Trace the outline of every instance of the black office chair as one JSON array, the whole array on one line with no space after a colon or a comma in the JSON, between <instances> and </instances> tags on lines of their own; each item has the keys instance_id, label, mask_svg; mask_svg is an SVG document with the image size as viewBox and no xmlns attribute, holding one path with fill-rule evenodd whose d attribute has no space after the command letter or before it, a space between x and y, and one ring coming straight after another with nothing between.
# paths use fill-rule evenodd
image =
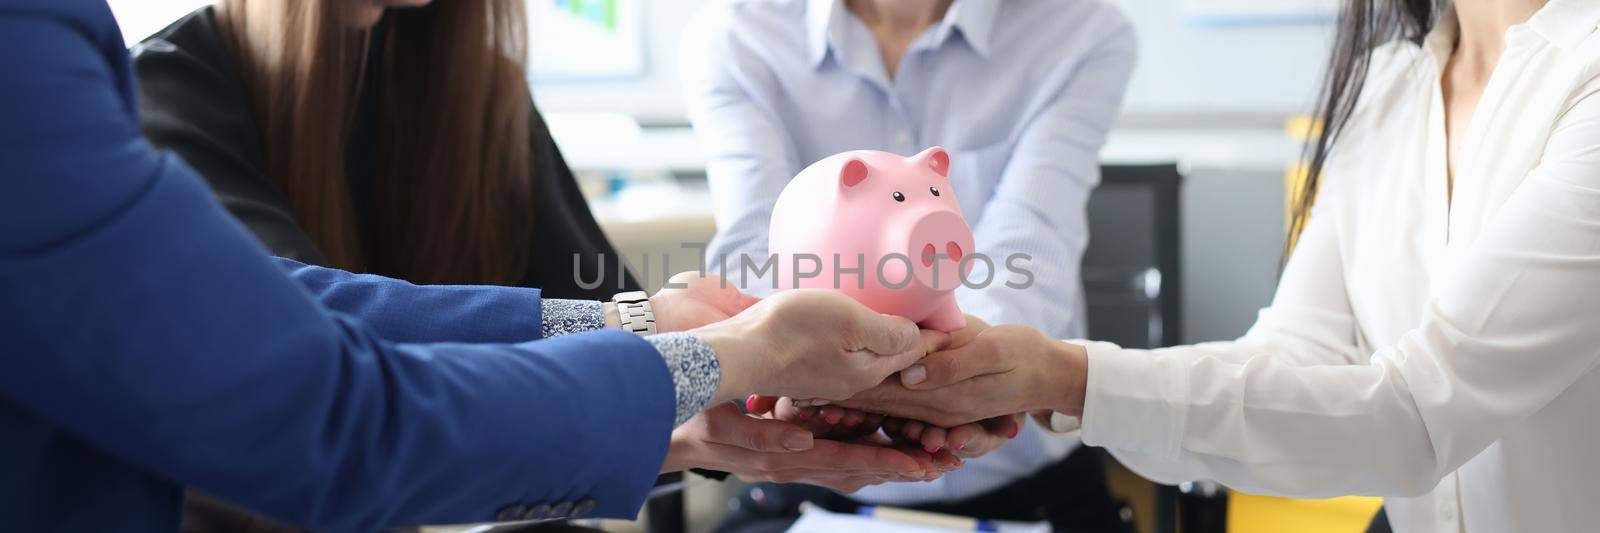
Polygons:
<instances>
[{"instance_id":1,"label":"black office chair","mask_svg":"<svg viewBox=\"0 0 1600 533\"><path fill-rule=\"evenodd\" d=\"M1081 271L1088 310L1088 328L1091 338L1113 342L1128 348L1151 348L1181 344L1180 195L1182 178L1174 164L1156 165L1112 165L1102 167L1102 184L1093 192L1088 205L1089 242L1084 255Z\"/></svg>"}]
</instances>

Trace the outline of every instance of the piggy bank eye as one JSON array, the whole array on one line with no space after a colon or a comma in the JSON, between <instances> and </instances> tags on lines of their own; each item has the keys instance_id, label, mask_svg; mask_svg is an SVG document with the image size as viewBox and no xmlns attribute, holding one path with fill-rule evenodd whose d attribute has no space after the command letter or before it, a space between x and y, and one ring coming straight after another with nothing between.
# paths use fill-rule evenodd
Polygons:
<instances>
[{"instance_id":1,"label":"piggy bank eye","mask_svg":"<svg viewBox=\"0 0 1600 533\"><path fill-rule=\"evenodd\" d=\"M892 196L897 202L905 202L905 196L901 192L895 191Z\"/></svg>"},{"instance_id":2,"label":"piggy bank eye","mask_svg":"<svg viewBox=\"0 0 1600 533\"><path fill-rule=\"evenodd\" d=\"M935 187L930 187L929 189L933 196L937 197L941 194L939 190Z\"/></svg>"}]
</instances>

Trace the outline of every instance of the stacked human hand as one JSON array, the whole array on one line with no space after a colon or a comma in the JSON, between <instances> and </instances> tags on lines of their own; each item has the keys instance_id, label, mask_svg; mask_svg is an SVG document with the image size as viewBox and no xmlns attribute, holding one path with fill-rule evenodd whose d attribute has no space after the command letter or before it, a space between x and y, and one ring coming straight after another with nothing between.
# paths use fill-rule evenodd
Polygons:
<instances>
[{"instance_id":1,"label":"stacked human hand","mask_svg":"<svg viewBox=\"0 0 1600 533\"><path fill-rule=\"evenodd\" d=\"M898 380L889 380L836 405L924 421L937 425L951 427L1022 413L1061 413L1081 417L1088 374L1088 357L1085 347L1051 338L1030 327L1018 325L987 326L981 322L955 335L965 342L950 348L932 351L926 358L900 372Z\"/></svg>"},{"instance_id":2,"label":"stacked human hand","mask_svg":"<svg viewBox=\"0 0 1600 533\"><path fill-rule=\"evenodd\" d=\"M946 334L920 330L908 320L876 313L845 296L829 291L792 290L761 300L746 296L714 276L689 272L672 278L670 288L651 297L660 332L688 331L712 347L721 368L721 382L709 409L675 430L663 472L699 467L728 471L750 480L812 483L848 492L885 481L931 480L960 465L960 460L882 441L818 439L798 424L744 414L731 400L755 394L843 400L876 385L946 342Z\"/></svg>"},{"instance_id":3,"label":"stacked human hand","mask_svg":"<svg viewBox=\"0 0 1600 533\"><path fill-rule=\"evenodd\" d=\"M718 278L699 275L697 281L681 277L685 287L652 298L664 331L687 327L712 346L724 371L714 407L676 431L665 471L701 467L732 471L747 479L818 484L846 491L886 481L930 479L961 465L960 460L990 452L1018 434L1027 412L1046 411L1081 414L1087 371L1087 355L1082 347L1052 339L1029 327L1010 325L992 327L969 315L969 327L951 335L919 330L907 321L878 314L835 292L795 290L760 301L727 287ZM748 394L758 395L747 402L754 414L743 413L727 401Z\"/></svg>"},{"instance_id":4,"label":"stacked human hand","mask_svg":"<svg viewBox=\"0 0 1600 533\"><path fill-rule=\"evenodd\" d=\"M961 466L965 460L987 454L1017 436L1025 421L1021 414L1001 416L948 428L916 420L897 417L837 405L799 406L794 399L757 396L747 402L751 412L805 427L816 437L842 441L858 441L892 446L903 449L920 450L957 467Z\"/></svg>"},{"instance_id":5,"label":"stacked human hand","mask_svg":"<svg viewBox=\"0 0 1600 533\"><path fill-rule=\"evenodd\" d=\"M1025 423L1025 417L1021 412L996 416L973 422L946 427L912 418L901 418L835 404L827 400L753 397L746 404L752 413L769 414L772 418L802 424L817 437L847 440L870 438L880 431L895 445L916 447L936 456L949 456L953 459L970 459L989 453L1017 436ZM990 326L980 319L969 315L966 328L952 333L946 342L937 347L937 354L964 347L975 339ZM902 379L885 381L885 386L907 379L908 370L926 380L926 364L921 363L899 373Z\"/></svg>"},{"instance_id":6,"label":"stacked human hand","mask_svg":"<svg viewBox=\"0 0 1600 533\"><path fill-rule=\"evenodd\" d=\"M886 378L922 358L928 351L948 344L948 334L922 329L902 318L880 314L837 292L803 289L786 291L763 300L746 295L711 274L685 272L673 277L666 288L650 298L660 332L687 331L712 347L720 366L720 386L712 404L741 399L751 394L790 396L842 400L882 382Z\"/></svg>"}]
</instances>

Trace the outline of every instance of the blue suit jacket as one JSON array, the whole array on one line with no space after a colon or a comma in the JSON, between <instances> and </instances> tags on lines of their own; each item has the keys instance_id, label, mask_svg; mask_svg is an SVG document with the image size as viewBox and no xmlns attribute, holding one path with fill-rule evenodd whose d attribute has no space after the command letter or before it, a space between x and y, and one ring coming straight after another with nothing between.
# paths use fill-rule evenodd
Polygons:
<instances>
[{"instance_id":1,"label":"blue suit jacket","mask_svg":"<svg viewBox=\"0 0 1600 533\"><path fill-rule=\"evenodd\" d=\"M369 530L404 524L488 521L504 506L595 500L597 516L633 517L657 474L671 429L674 399L670 374L649 344L623 331L601 332L535 341L540 323L537 291L505 288L423 287L274 260L214 202L209 191L178 158L153 150L141 137L123 41L106 5L98 0L0 0L0 32L9 50L0 55L0 452L0 529L19 531L173 531L177 527L184 484L286 521L333 530Z\"/></svg>"}]
</instances>

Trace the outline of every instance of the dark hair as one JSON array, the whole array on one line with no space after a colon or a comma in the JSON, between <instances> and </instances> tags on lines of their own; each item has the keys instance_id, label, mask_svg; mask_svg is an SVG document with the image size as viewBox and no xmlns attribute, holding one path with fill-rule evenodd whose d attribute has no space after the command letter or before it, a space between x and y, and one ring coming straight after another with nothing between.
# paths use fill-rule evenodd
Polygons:
<instances>
[{"instance_id":1,"label":"dark hair","mask_svg":"<svg viewBox=\"0 0 1600 533\"><path fill-rule=\"evenodd\" d=\"M1405 39L1419 44L1432 28L1443 5L1444 0L1345 0L1337 21L1337 32L1321 89L1315 114L1321 127L1315 138L1305 149L1307 163L1305 181L1297 192L1284 245L1284 260L1288 257L1309 216L1329 154L1356 106L1367 76L1373 51L1386 43L1399 39Z\"/></svg>"},{"instance_id":2,"label":"dark hair","mask_svg":"<svg viewBox=\"0 0 1600 533\"><path fill-rule=\"evenodd\" d=\"M283 190L298 221L333 267L403 278L418 283L515 284L525 273L533 231L530 134L531 99L523 68L527 36L523 0L444 1L421 8L388 11L379 24L387 25L380 43L371 32L350 31L342 22L344 0L220 0L218 15L235 55L239 56L262 129L268 174ZM384 122L376 135L376 189L372 194L374 225L383 229L371 243L361 242L346 179L345 153L357 104L355 89L363 79L376 79L384 90L376 111ZM369 47L382 49L384 61L371 72L364 72Z\"/></svg>"}]
</instances>

